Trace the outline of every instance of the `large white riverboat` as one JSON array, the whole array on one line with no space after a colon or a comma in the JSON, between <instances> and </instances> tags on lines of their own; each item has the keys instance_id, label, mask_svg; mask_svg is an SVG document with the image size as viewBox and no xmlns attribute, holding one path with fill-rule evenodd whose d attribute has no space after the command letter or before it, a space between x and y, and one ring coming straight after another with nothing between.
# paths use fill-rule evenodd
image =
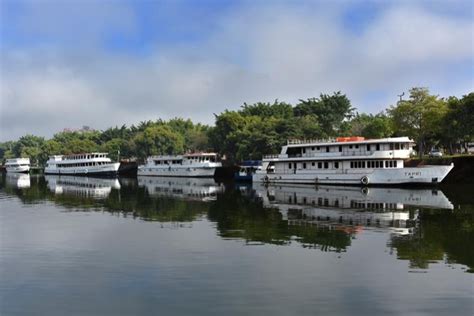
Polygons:
<instances>
[{"instance_id":1,"label":"large white riverboat","mask_svg":"<svg viewBox=\"0 0 474 316\"><path fill-rule=\"evenodd\" d=\"M179 177L213 177L217 168L221 167L221 163L217 161L217 154L213 153L192 153L194 154L159 156L154 156L148 157L145 165L139 166L137 174L140 176L156 176Z\"/></svg>"},{"instance_id":2,"label":"large white riverboat","mask_svg":"<svg viewBox=\"0 0 474 316\"><path fill-rule=\"evenodd\" d=\"M45 174L78 175L117 175L120 163L113 163L110 158L108 158L106 153L83 153L81 154L76 154L64 156L60 155L51 156L47 162L45 169Z\"/></svg>"},{"instance_id":3,"label":"large white riverboat","mask_svg":"<svg viewBox=\"0 0 474 316\"><path fill-rule=\"evenodd\" d=\"M287 145L283 146L280 154L265 156L263 160L262 169L256 172L253 178L253 182L276 183L332 184L359 185L379 184L384 185L413 184L436 184L442 181L455 165L438 165L434 166L428 165L417 167L404 167L404 160L408 159L413 153L414 142L407 137L376 139L367 140L361 137L342 137L333 140L321 141L289 141Z\"/></svg>"},{"instance_id":4,"label":"large white riverboat","mask_svg":"<svg viewBox=\"0 0 474 316\"><path fill-rule=\"evenodd\" d=\"M11 159L7 159L5 163L5 168L7 172L12 173L28 173L30 170L30 159L28 158L15 158Z\"/></svg>"}]
</instances>

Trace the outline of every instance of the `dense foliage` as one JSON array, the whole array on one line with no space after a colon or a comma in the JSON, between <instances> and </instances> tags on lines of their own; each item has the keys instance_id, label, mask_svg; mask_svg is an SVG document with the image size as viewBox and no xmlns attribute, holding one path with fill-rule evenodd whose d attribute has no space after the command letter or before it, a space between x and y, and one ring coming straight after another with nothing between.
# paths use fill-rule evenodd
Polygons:
<instances>
[{"instance_id":1,"label":"dense foliage","mask_svg":"<svg viewBox=\"0 0 474 316\"><path fill-rule=\"evenodd\" d=\"M166 154L176 154L185 152L211 150L218 152L230 161L249 159L259 159L265 154L278 153L281 146L289 139L317 139L349 135L376 138L395 136L409 136L417 142L420 154L425 153L433 147L442 147L451 153L464 151L467 143L474 141L474 92L459 98L453 97L443 98L431 94L427 88L416 87L410 90L409 99L400 101L377 115L356 112L347 96L338 91L330 95L322 94L317 98L302 99L295 105L276 100L272 103L259 102L254 104L245 104L237 111L227 110L215 116L215 126L211 127L180 118L142 122L137 125L113 127L103 131L89 130L59 132L49 139L32 135L26 135L17 140L0 143L0 159L15 157L30 157L33 163L44 164L50 154L65 154L85 152L109 152L111 159L128 158L136 158L142 161L147 155Z\"/></svg>"}]
</instances>

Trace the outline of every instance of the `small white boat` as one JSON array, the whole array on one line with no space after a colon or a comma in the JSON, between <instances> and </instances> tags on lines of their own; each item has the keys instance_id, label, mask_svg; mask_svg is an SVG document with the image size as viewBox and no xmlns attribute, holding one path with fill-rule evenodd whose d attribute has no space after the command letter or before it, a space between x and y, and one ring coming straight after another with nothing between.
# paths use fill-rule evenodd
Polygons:
<instances>
[{"instance_id":1,"label":"small white boat","mask_svg":"<svg viewBox=\"0 0 474 316\"><path fill-rule=\"evenodd\" d=\"M335 184L350 185L362 185L379 184L388 185L411 184L436 184L441 182L455 165L443 165L415 167L404 167L404 160L408 159L413 153L414 142L407 137L403 137L365 140L361 137L342 137L333 140L319 141L292 141L282 147L281 154L265 156L263 160L262 169L257 171L253 178L253 182L268 183Z\"/></svg>"},{"instance_id":2,"label":"small white boat","mask_svg":"<svg viewBox=\"0 0 474 316\"><path fill-rule=\"evenodd\" d=\"M217 168L223 165L217 161L217 153L192 153L194 154L176 155L151 156L147 158L146 164L138 167L137 175L142 176L152 176L175 177L213 177Z\"/></svg>"},{"instance_id":3,"label":"small white boat","mask_svg":"<svg viewBox=\"0 0 474 316\"><path fill-rule=\"evenodd\" d=\"M7 159L5 165L6 171L10 173L29 173L30 169L30 159L28 158L14 158L12 159Z\"/></svg>"},{"instance_id":4,"label":"small white boat","mask_svg":"<svg viewBox=\"0 0 474 316\"><path fill-rule=\"evenodd\" d=\"M110 158L108 158L106 153L84 153L82 154L76 154L64 156L60 155L51 156L47 162L44 173L46 174L75 175L117 175L120 164L112 162Z\"/></svg>"}]
</instances>

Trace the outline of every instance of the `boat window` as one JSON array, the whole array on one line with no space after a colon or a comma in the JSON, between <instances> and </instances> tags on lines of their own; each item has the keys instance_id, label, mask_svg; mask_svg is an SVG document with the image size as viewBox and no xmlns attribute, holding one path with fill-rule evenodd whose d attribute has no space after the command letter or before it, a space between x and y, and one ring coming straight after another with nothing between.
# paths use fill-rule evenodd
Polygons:
<instances>
[{"instance_id":1,"label":"boat window","mask_svg":"<svg viewBox=\"0 0 474 316\"><path fill-rule=\"evenodd\" d=\"M311 150L314 151L315 149L315 147L312 147Z\"/></svg>"},{"instance_id":2,"label":"boat window","mask_svg":"<svg viewBox=\"0 0 474 316\"><path fill-rule=\"evenodd\" d=\"M318 162L318 169L321 169L322 167L322 162Z\"/></svg>"},{"instance_id":3,"label":"boat window","mask_svg":"<svg viewBox=\"0 0 474 316\"><path fill-rule=\"evenodd\" d=\"M365 161L362 161L362 168L365 168Z\"/></svg>"},{"instance_id":4,"label":"boat window","mask_svg":"<svg viewBox=\"0 0 474 316\"><path fill-rule=\"evenodd\" d=\"M339 152L342 152L342 146L339 146Z\"/></svg>"},{"instance_id":5,"label":"boat window","mask_svg":"<svg viewBox=\"0 0 474 316\"><path fill-rule=\"evenodd\" d=\"M328 147L330 146L326 147L326 152L330 152L330 147Z\"/></svg>"},{"instance_id":6,"label":"boat window","mask_svg":"<svg viewBox=\"0 0 474 316\"><path fill-rule=\"evenodd\" d=\"M365 145L367 146L367 151L370 151L370 146L371 148L370 144Z\"/></svg>"},{"instance_id":7,"label":"boat window","mask_svg":"<svg viewBox=\"0 0 474 316\"><path fill-rule=\"evenodd\" d=\"M334 168L337 169L339 168L339 163L338 162L334 162Z\"/></svg>"},{"instance_id":8,"label":"boat window","mask_svg":"<svg viewBox=\"0 0 474 316\"><path fill-rule=\"evenodd\" d=\"M290 162L288 165L289 170L290 169L292 168L292 164Z\"/></svg>"},{"instance_id":9,"label":"boat window","mask_svg":"<svg viewBox=\"0 0 474 316\"><path fill-rule=\"evenodd\" d=\"M320 150L320 146L318 146L315 148L319 151Z\"/></svg>"},{"instance_id":10,"label":"boat window","mask_svg":"<svg viewBox=\"0 0 474 316\"><path fill-rule=\"evenodd\" d=\"M394 150L394 145L395 144L391 143L390 142L389 147L390 150Z\"/></svg>"},{"instance_id":11,"label":"boat window","mask_svg":"<svg viewBox=\"0 0 474 316\"><path fill-rule=\"evenodd\" d=\"M349 145L349 148L352 149L353 147L353 145Z\"/></svg>"},{"instance_id":12,"label":"boat window","mask_svg":"<svg viewBox=\"0 0 474 316\"><path fill-rule=\"evenodd\" d=\"M303 163L303 169L306 169L306 163Z\"/></svg>"},{"instance_id":13,"label":"boat window","mask_svg":"<svg viewBox=\"0 0 474 316\"><path fill-rule=\"evenodd\" d=\"M380 144L376 144L376 150L379 151L380 149Z\"/></svg>"},{"instance_id":14,"label":"boat window","mask_svg":"<svg viewBox=\"0 0 474 316\"><path fill-rule=\"evenodd\" d=\"M359 145L355 145L355 148L358 149L359 147Z\"/></svg>"},{"instance_id":15,"label":"boat window","mask_svg":"<svg viewBox=\"0 0 474 316\"><path fill-rule=\"evenodd\" d=\"M395 148L396 150L400 150L400 143L396 143L395 146Z\"/></svg>"},{"instance_id":16,"label":"boat window","mask_svg":"<svg viewBox=\"0 0 474 316\"><path fill-rule=\"evenodd\" d=\"M315 162L312 162L312 166L314 167L315 166Z\"/></svg>"},{"instance_id":17,"label":"boat window","mask_svg":"<svg viewBox=\"0 0 474 316\"><path fill-rule=\"evenodd\" d=\"M329 165L328 162L324 162L324 168L327 169L328 169Z\"/></svg>"},{"instance_id":18,"label":"boat window","mask_svg":"<svg viewBox=\"0 0 474 316\"><path fill-rule=\"evenodd\" d=\"M306 148L302 148L302 152L305 153L306 153Z\"/></svg>"},{"instance_id":19,"label":"boat window","mask_svg":"<svg viewBox=\"0 0 474 316\"><path fill-rule=\"evenodd\" d=\"M389 166L389 162L387 161L385 161L385 167L388 168Z\"/></svg>"}]
</instances>

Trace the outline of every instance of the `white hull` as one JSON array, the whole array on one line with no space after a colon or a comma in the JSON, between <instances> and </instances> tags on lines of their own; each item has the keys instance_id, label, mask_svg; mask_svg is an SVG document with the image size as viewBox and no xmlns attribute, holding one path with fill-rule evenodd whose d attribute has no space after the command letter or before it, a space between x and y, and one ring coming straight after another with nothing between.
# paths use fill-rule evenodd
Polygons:
<instances>
[{"instance_id":1,"label":"white hull","mask_svg":"<svg viewBox=\"0 0 474 316\"><path fill-rule=\"evenodd\" d=\"M44 173L47 174L70 175L110 175L117 174L120 164L121 163L109 163L111 164L99 165L95 166L73 167L50 168L46 167Z\"/></svg>"},{"instance_id":2,"label":"white hull","mask_svg":"<svg viewBox=\"0 0 474 316\"><path fill-rule=\"evenodd\" d=\"M362 169L354 170L344 170L336 171L330 170L326 171L316 170L299 170L295 173L276 173L257 172L253 177L253 182L266 183L289 183L312 184L331 184L354 185L369 185L373 184L386 185L411 184L433 184L440 183L455 165L451 164L446 166L428 166L409 168L379 169L367 170Z\"/></svg>"},{"instance_id":3,"label":"white hull","mask_svg":"<svg viewBox=\"0 0 474 316\"><path fill-rule=\"evenodd\" d=\"M140 166L138 169L137 174L140 176L149 176L172 177L213 177L215 173L216 167L199 167L177 166L161 168L154 167Z\"/></svg>"},{"instance_id":4,"label":"white hull","mask_svg":"<svg viewBox=\"0 0 474 316\"><path fill-rule=\"evenodd\" d=\"M24 166L14 167L6 166L6 171L9 173L29 173L30 169L30 166Z\"/></svg>"}]
</instances>

